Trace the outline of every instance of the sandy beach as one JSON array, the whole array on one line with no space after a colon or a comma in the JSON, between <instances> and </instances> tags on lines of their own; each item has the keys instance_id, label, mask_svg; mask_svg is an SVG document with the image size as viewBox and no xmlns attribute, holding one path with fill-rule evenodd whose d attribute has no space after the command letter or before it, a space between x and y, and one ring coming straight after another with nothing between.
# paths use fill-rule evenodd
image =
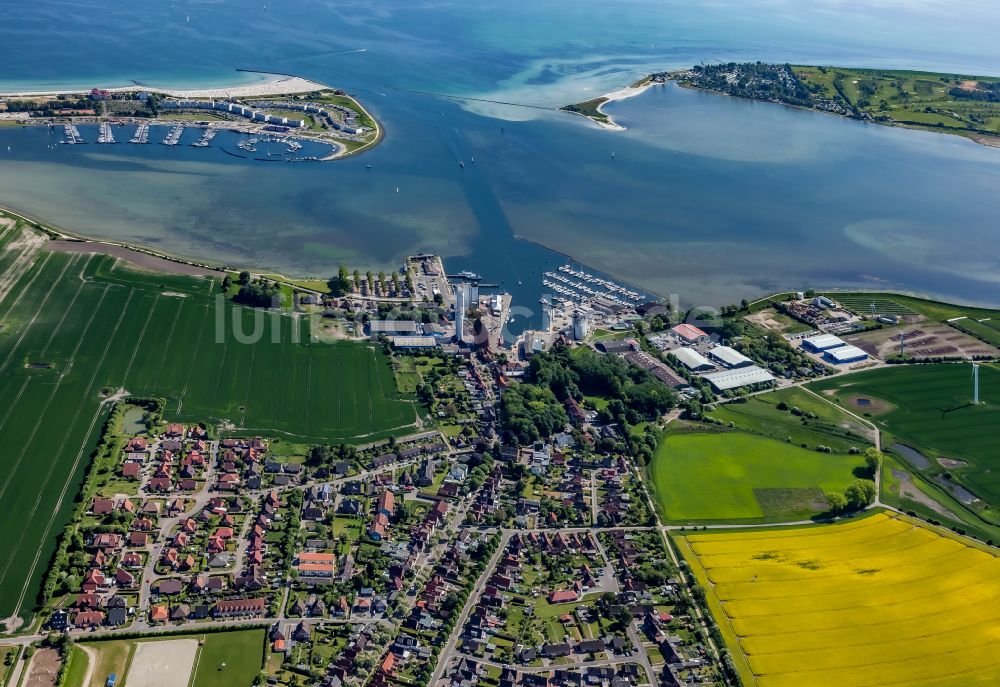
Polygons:
<instances>
[{"instance_id":1,"label":"sandy beach","mask_svg":"<svg viewBox=\"0 0 1000 687\"><path fill-rule=\"evenodd\" d=\"M597 122L601 127L610 130L623 131L627 128L616 123L613 118L603 109L607 104L623 100L640 95L653 86L658 84L650 79L645 81L640 85L633 84L618 90L600 96L605 100L595 109L608 118L608 122Z\"/></svg>"},{"instance_id":2,"label":"sandy beach","mask_svg":"<svg viewBox=\"0 0 1000 687\"><path fill-rule=\"evenodd\" d=\"M135 85L110 88L106 89L112 93L129 92L143 90L183 98L221 98L252 97L309 92L329 88L322 84L299 77L291 76L281 76L262 82L222 87L199 89L166 88L149 85ZM89 91L36 91L5 93L0 93L0 97L40 97L64 94L84 94Z\"/></svg>"}]
</instances>

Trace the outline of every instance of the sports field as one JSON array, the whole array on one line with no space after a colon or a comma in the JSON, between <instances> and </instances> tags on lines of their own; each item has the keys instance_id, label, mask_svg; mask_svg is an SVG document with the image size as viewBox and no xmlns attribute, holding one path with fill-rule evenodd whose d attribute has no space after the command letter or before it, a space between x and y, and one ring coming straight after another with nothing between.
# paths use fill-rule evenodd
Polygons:
<instances>
[{"instance_id":1,"label":"sports field","mask_svg":"<svg viewBox=\"0 0 1000 687\"><path fill-rule=\"evenodd\" d=\"M647 468L654 495L663 516L669 521L679 523L717 521L794 520L822 512L828 507L823 493L842 492L854 478L853 469L863 464L860 456L821 453L779 441L742 432L671 434L662 440L652 461Z\"/></svg>"},{"instance_id":2,"label":"sports field","mask_svg":"<svg viewBox=\"0 0 1000 687\"><path fill-rule=\"evenodd\" d=\"M706 589L708 600L745 685L763 687L963 687L971 685L995 685L1000 674L1000 563L991 551L943 531L932 530L904 516L880 513L845 523L789 529L696 534L676 539L698 580Z\"/></svg>"},{"instance_id":3,"label":"sports field","mask_svg":"<svg viewBox=\"0 0 1000 687\"><path fill-rule=\"evenodd\" d=\"M275 435L307 442L348 441L380 436L414 423L414 406L398 397L387 358L366 344L310 344L307 322L291 316L259 313L216 299L218 284L210 279L136 271L107 256L42 251L0 301L0 498L5 506L0 511L0 618L32 610L42 573L54 549L55 536L65 522L108 407L101 404L101 390L123 388L135 395L165 397L168 419L232 423L237 433ZM260 314L260 340L249 337Z\"/></svg>"},{"instance_id":4,"label":"sports field","mask_svg":"<svg viewBox=\"0 0 1000 687\"><path fill-rule=\"evenodd\" d=\"M953 477L995 508L1000 502L1000 453L997 449L996 433L988 428L1000 427L1000 370L993 366L980 366L980 407L972 406L971 364L941 364L934 365L895 366L834 378L813 384L811 388L857 413L869 411L874 421L881 425L899 441L932 456L940 456L967 461L970 465L952 470Z\"/></svg>"}]
</instances>

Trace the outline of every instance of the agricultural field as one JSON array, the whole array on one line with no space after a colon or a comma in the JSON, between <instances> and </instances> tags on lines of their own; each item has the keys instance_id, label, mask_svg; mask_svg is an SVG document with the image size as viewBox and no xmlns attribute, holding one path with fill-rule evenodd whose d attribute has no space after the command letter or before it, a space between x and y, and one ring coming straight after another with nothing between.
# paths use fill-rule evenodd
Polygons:
<instances>
[{"instance_id":1,"label":"agricultural field","mask_svg":"<svg viewBox=\"0 0 1000 687\"><path fill-rule=\"evenodd\" d=\"M54 537L71 513L72 503L108 409L108 395L120 389L135 395L166 398L166 416L179 421L209 420L240 433L276 436L302 442L361 441L384 436L415 423L414 407L397 394L387 357L372 347L356 343L311 344L306 321L287 315L248 310L216 297L218 283L210 279L139 271L110 256L42 251L16 272L13 287L0 294L0 445L6 447L0 459L0 497L6 503L0 517L4 553L0 558L0 619L32 611L42 572L54 550Z\"/></svg>"},{"instance_id":2,"label":"agricultural field","mask_svg":"<svg viewBox=\"0 0 1000 687\"><path fill-rule=\"evenodd\" d=\"M930 528L905 516L880 512L848 522L829 525L735 532L701 533L675 538L699 583L704 587L710 607L747 687L866 687L870 685L952 687L995 684L1000 662L995 646L1000 629L1000 563L991 549L943 530Z\"/></svg>"},{"instance_id":3,"label":"agricultural field","mask_svg":"<svg viewBox=\"0 0 1000 687\"><path fill-rule=\"evenodd\" d=\"M671 523L737 522L796 520L824 512L828 507L825 494L843 491L855 477L854 471L864 465L860 455L824 453L768 438L738 431L696 432L667 434L661 442L647 472L655 500L663 517Z\"/></svg>"},{"instance_id":4,"label":"agricultural field","mask_svg":"<svg viewBox=\"0 0 1000 687\"><path fill-rule=\"evenodd\" d=\"M845 308L859 314L870 314L874 303L876 313L880 315L892 315L903 317L917 315L918 313L892 296L886 295L875 295L868 297L863 294L851 293L835 293L830 295Z\"/></svg>"},{"instance_id":5,"label":"agricultural field","mask_svg":"<svg viewBox=\"0 0 1000 687\"><path fill-rule=\"evenodd\" d=\"M968 318L964 318L951 323L952 326L965 332L994 346L1000 346L1000 320L986 319L979 321Z\"/></svg>"},{"instance_id":6,"label":"agricultural field","mask_svg":"<svg viewBox=\"0 0 1000 687\"><path fill-rule=\"evenodd\" d=\"M971 364L895 366L825 380L812 384L810 388L856 413L864 413L885 430L883 445L890 446L896 442L912 447L931 459L922 469L931 475L947 472L953 480L967 488L982 501L971 505L983 517L996 523L996 509L1000 501L1000 456L996 449L995 435L985 428L1000 425L1000 369L992 365L981 365L980 370L980 406L972 406Z\"/></svg>"},{"instance_id":7,"label":"agricultural field","mask_svg":"<svg viewBox=\"0 0 1000 687\"><path fill-rule=\"evenodd\" d=\"M987 318L1000 318L1000 310L948 303L899 294L876 292L829 292L825 294L860 314L870 313L870 304L875 301L880 314L897 314L906 316L912 313L940 322L959 317L966 317L977 320Z\"/></svg>"}]
</instances>

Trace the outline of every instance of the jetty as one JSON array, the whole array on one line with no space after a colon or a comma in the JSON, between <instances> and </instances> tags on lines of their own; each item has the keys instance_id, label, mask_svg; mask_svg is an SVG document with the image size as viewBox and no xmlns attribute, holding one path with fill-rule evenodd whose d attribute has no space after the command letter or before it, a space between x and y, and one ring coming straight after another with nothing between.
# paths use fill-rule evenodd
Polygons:
<instances>
[{"instance_id":1,"label":"jetty","mask_svg":"<svg viewBox=\"0 0 1000 687\"><path fill-rule=\"evenodd\" d=\"M66 124L64 127L64 138L61 143L68 144L81 144L85 143L77 127L72 124Z\"/></svg>"},{"instance_id":2,"label":"jetty","mask_svg":"<svg viewBox=\"0 0 1000 687\"><path fill-rule=\"evenodd\" d=\"M215 138L219 130L215 128L209 128L204 132L199 140L191 143L190 145L196 147L208 147L213 139Z\"/></svg>"},{"instance_id":3,"label":"jetty","mask_svg":"<svg viewBox=\"0 0 1000 687\"><path fill-rule=\"evenodd\" d=\"M116 143L110 123L102 122L99 127L99 135L97 141L100 144L112 144Z\"/></svg>"},{"instance_id":4,"label":"jetty","mask_svg":"<svg viewBox=\"0 0 1000 687\"><path fill-rule=\"evenodd\" d=\"M172 129L170 131L161 143L164 145L173 146L178 145L185 128L183 124L178 124Z\"/></svg>"},{"instance_id":5,"label":"jetty","mask_svg":"<svg viewBox=\"0 0 1000 687\"><path fill-rule=\"evenodd\" d=\"M149 123L144 122L139 125L129 143L140 144L147 144L149 141Z\"/></svg>"}]
</instances>

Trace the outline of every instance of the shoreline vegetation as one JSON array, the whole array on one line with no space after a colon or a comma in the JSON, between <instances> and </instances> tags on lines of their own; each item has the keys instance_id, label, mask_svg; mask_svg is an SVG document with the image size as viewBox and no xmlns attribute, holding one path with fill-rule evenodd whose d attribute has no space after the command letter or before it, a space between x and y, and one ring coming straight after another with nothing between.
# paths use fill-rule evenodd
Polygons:
<instances>
[{"instance_id":1,"label":"shoreline vegetation","mask_svg":"<svg viewBox=\"0 0 1000 687\"><path fill-rule=\"evenodd\" d=\"M917 71L780 64L731 62L722 64L698 65L690 69L654 73L628 87L591 100L565 106L561 109L583 115L609 130L624 130L602 108L609 103L642 93L650 87L674 82L680 86L753 100L775 103L833 114L871 123L959 135L985 146L1000 147L1000 77L993 77Z\"/></svg>"},{"instance_id":2,"label":"shoreline vegetation","mask_svg":"<svg viewBox=\"0 0 1000 687\"><path fill-rule=\"evenodd\" d=\"M328 161L355 155L377 145L384 139L384 128L358 99L342 90L290 74L259 73L272 77L263 81L231 86L195 88L157 87L138 83L104 89L25 90L0 93L0 125L41 126L114 123L175 125L186 121L193 126L229 130L244 134L284 133L296 138L328 144L332 151L320 157L306 158L311 160Z\"/></svg>"}]
</instances>

